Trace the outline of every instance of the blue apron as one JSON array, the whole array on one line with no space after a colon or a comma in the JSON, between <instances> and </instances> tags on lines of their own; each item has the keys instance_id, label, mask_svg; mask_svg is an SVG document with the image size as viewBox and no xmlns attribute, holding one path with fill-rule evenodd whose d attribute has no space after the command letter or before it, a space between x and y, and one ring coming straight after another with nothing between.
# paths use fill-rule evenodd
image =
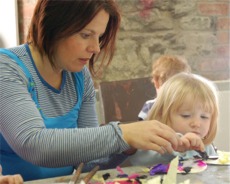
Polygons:
<instances>
[{"instance_id":1,"label":"blue apron","mask_svg":"<svg viewBox=\"0 0 230 184\"><path fill-rule=\"evenodd\" d=\"M24 160L20 157L13 151L5 140L1 133L0 136L0 163L3 169L3 175L14 174L21 174L24 180L24 181L54 177L72 174L73 170L73 166L55 168L51 168L41 167L30 163ZM0 49L0 54L6 54L16 62L23 70L27 77L29 81L28 85L28 89L34 102L36 103L37 107L40 111L42 117L47 128L77 128L77 124L78 114L82 101L83 91L84 85L84 81L82 72L78 72L74 73L76 84L77 97L78 101L71 111L62 116L54 117L51 118L47 117L46 118L40 109L38 102L36 93L34 89L34 83L31 75L26 67L22 61L14 54L8 50L4 49Z\"/></svg>"}]
</instances>

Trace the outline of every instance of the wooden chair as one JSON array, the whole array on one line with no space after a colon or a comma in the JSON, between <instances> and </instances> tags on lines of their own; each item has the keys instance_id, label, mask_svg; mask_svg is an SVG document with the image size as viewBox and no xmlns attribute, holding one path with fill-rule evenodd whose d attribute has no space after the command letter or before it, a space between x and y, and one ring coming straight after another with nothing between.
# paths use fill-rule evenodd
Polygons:
<instances>
[{"instance_id":1,"label":"wooden chair","mask_svg":"<svg viewBox=\"0 0 230 184\"><path fill-rule=\"evenodd\" d=\"M149 77L139 78L126 80L106 82L101 82L99 86L99 100L101 108L102 118L103 123L108 123L112 121L120 121L124 123L130 123L128 122L138 121L138 115L143 106L146 101L154 98L156 94L156 91Z\"/></svg>"}]
</instances>

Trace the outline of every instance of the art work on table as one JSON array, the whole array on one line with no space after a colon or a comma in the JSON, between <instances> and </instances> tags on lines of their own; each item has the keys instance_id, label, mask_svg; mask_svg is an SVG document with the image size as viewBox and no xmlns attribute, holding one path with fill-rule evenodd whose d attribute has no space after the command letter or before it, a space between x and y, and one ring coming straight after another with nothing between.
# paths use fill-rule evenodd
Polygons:
<instances>
[{"instance_id":1,"label":"art work on table","mask_svg":"<svg viewBox=\"0 0 230 184\"><path fill-rule=\"evenodd\" d=\"M173 169L176 170L178 174L179 173L183 174L194 173L202 172L207 169L207 165L206 162L200 159L189 159L187 160L179 161L177 168ZM157 174L167 174L171 163L169 164L158 164L150 168L150 173L149 171L150 176L153 176Z\"/></svg>"},{"instance_id":2,"label":"art work on table","mask_svg":"<svg viewBox=\"0 0 230 184\"><path fill-rule=\"evenodd\" d=\"M192 159L192 161L190 160L183 161L183 163L179 162L178 157L176 157L167 165L160 164L149 169L145 175L137 173L128 174L123 171L122 168L118 167L117 168L118 173L116 178L111 179L107 177L107 181L103 179L105 177L100 177L96 175L93 177L93 181L88 184L103 184L101 183L108 184L141 184L139 183L146 184L176 184L177 182L177 173L185 173L184 168L186 167L190 167L190 173L195 173L204 171L207 167L207 164L205 163L201 160L196 160ZM190 180L186 180L186 181L179 183L182 184L190 184ZM153 171L153 169L154 168L157 170ZM106 176L108 176L108 173L106 173ZM160 174L165 174L163 175L158 175ZM148 177L151 176L153 177Z\"/></svg>"},{"instance_id":3,"label":"art work on table","mask_svg":"<svg viewBox=\"0 0 230 184\"><path fill-rule=\"evenodd\" d=\"M201 160L187 160L180 162L178 166L177 173L185 174L190 173L190 174L193 173L197 173L202 172L207 169L207 165L205 161Z\"/></svg>"},{"instance_id":4,"label":"art work on table","mask_svg":"<svg viewBox=\"0 0 230 184\"><path fill-rule=\"evenodd\" d=\"M205 162L209 165L230 165L230 152L227 152L218 150L217 152L218 156L218 157L219 158L214 160L210 159Z\"/></svg>"},{"instance_id":5,"label":"art work on table","mask_svg":"<svg viewBox=\"0 0 230 184\"><path fill-rule=\"evenodd\" d=\"M83 182L84 180L81 181L82 183L93 184L141 184L139 183L146 184L177 184L177 174L184 174L182 175L189 174L198 173L202 172L206 170L209 164L225 165L229 165L230 159L230 152L218 151L218 157L216 157L214 161L213 158L205 154L196 155L191 159L187 159L183 160L182 158L176 157L168 164L158 164L151 167L150 168L146 167L141 168L137 171L135 173L125 172L125 167L124 170L120 167L116 167L116 172L109 173L108 171L104 173L96 174L96 172L93 172L94 169L85 176L86 179L89 174L89 182ZM190 184L190 180L186 178L186 180L179 183L180 184ZM59 180L58 184L59 183L64 182ZM92 180L91 178L92 175Z\"/></svg>"}]
</instances>

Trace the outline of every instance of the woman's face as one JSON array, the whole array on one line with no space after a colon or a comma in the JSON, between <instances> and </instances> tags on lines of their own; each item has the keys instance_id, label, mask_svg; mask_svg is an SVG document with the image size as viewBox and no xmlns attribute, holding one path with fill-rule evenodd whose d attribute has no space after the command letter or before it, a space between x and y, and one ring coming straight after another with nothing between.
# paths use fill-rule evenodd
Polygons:
<instances>
[{"instance_id":1,"label":"woman's face","mask_svg":"<svg viewBox=\"0 0 230 184\"><path fill-rule=\"evenodd\" d=\"M81 31L69 37L58 42L58 45L55 54L54 60L58 69L62 70L66 70L72 72L78 72L82 70L84 66L88 63L93 54L96 54L100 52L99 38L102 36L106 29L109 19L109 14L103 10L101 10L92 20L89 24L84 27Z\"/></svg>"},{"instance_id":2,"label":"woman's face","mask_svg":"<svg viewBox=\"0 0 230 184\"><path fill-rule=\"evenodd\" d=\"M170 112L170 119L172 128L177 132L184 134L189 133L187 132L192 132L203 138L207 135L210 126L212 115L210 112L205 111L204 107L203 109L203 104L199 100L193 101L195 100L188 95L185 99L183 103L179 108L179 109L173 112Z\"/></svg>"}]
</instances>

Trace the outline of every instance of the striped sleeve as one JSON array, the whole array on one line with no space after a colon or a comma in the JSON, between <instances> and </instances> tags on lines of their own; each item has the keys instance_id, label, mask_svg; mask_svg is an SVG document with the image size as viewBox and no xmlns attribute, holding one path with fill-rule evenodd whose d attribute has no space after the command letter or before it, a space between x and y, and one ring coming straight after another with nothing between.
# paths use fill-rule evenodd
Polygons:
<instances>
[{"instance_id":1,"label":"striped sleeve","mask_svg":"<svg viewBox=\"0 0 230 184\"><path fill-rule=\"evenodd\" d=\"M92 79L88 69L86 67L83 69L84 79L84 88L83 99L81 107L79 114L78 123L79 128L92 127L98 127L99 125L96 110L96 105L95 107L96 101L96 96L94 88Z\"/></svg>"}]
</instances>

